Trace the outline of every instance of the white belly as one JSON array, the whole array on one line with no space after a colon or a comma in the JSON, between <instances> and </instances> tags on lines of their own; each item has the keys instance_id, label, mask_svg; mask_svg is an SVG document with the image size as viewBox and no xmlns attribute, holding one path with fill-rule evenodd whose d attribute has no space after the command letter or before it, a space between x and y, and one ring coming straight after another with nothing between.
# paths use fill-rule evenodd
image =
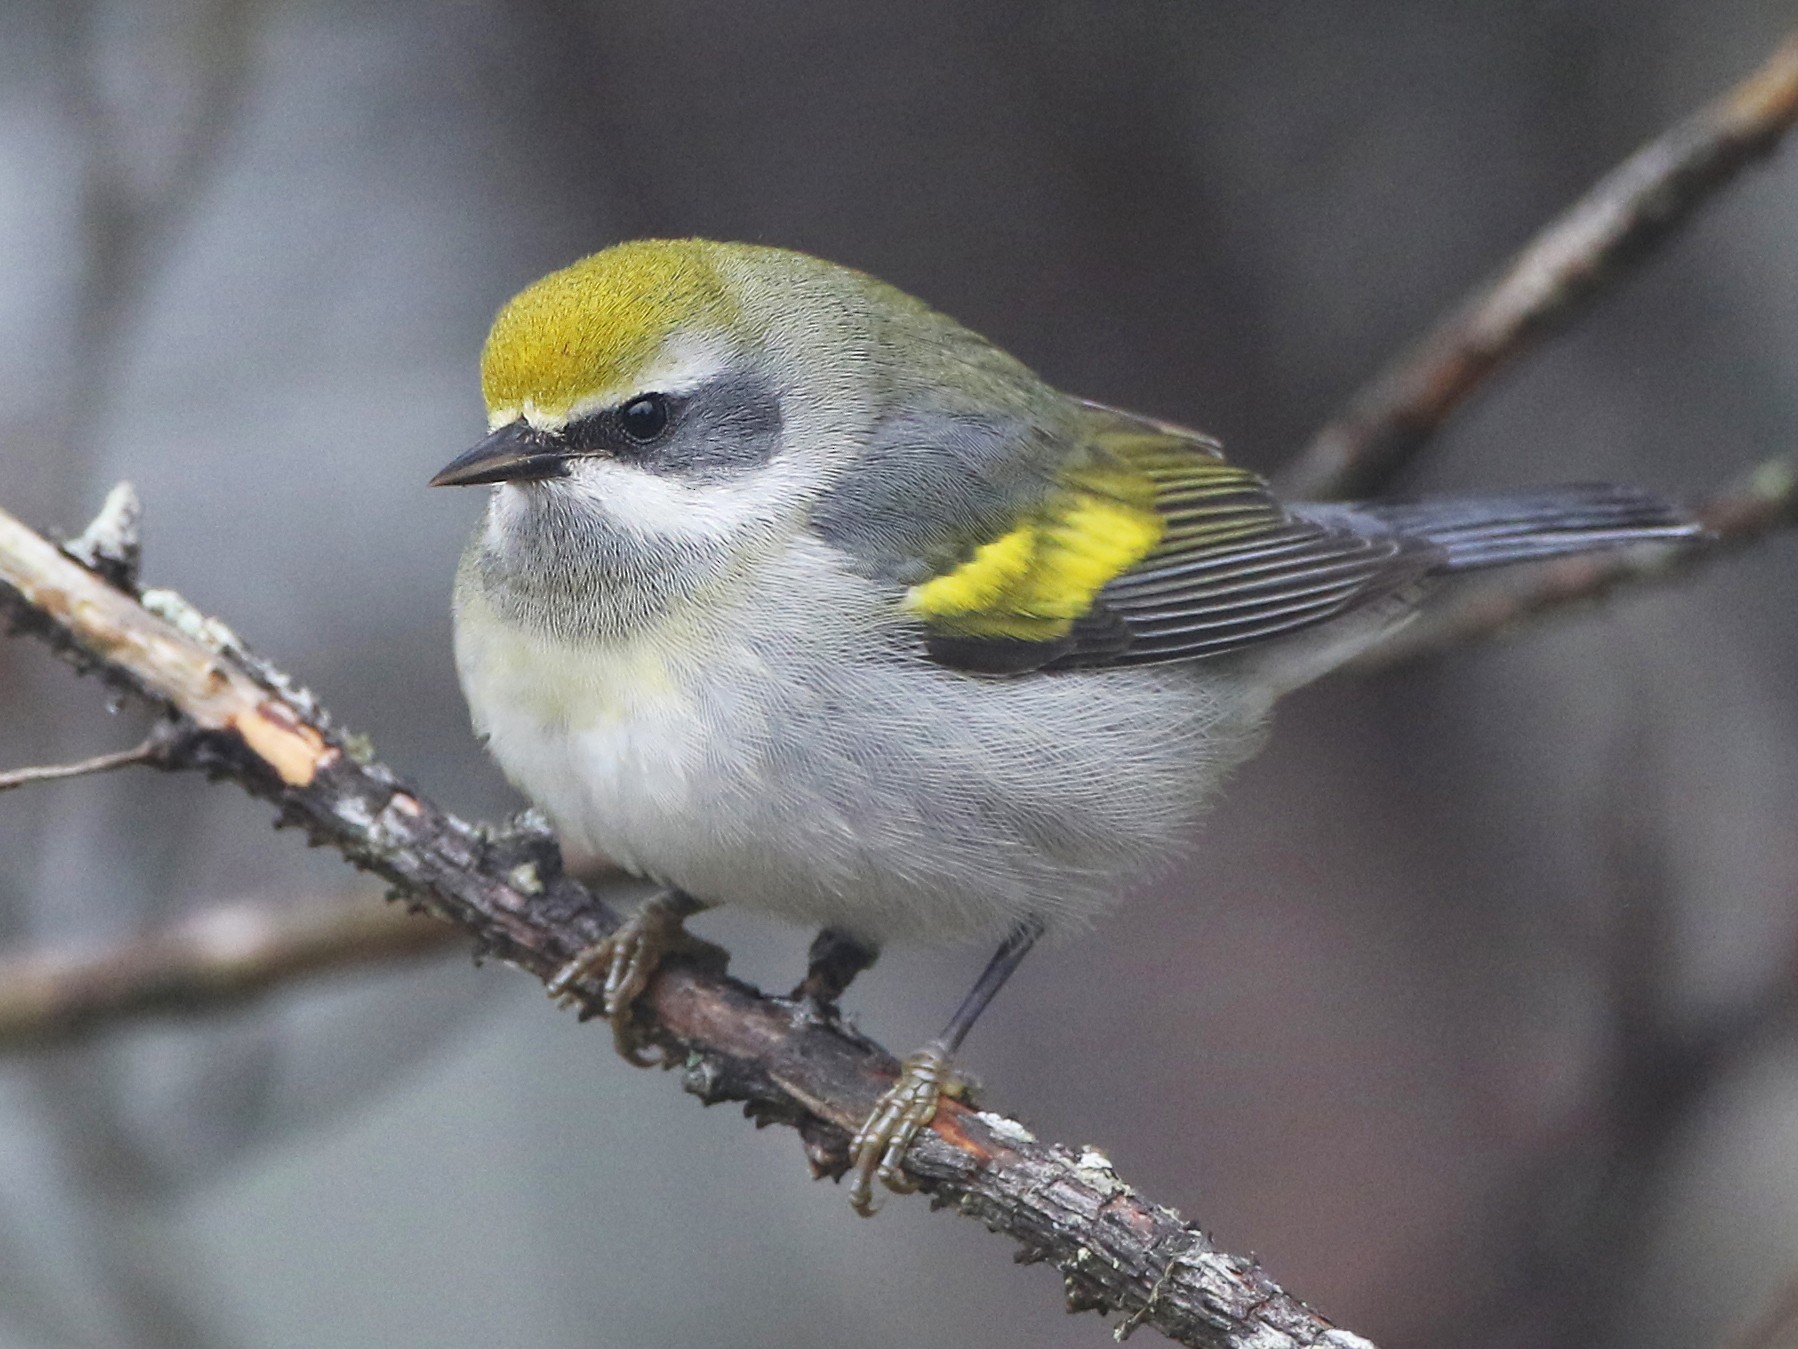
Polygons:
<instances>
[{"instance_id":1,"label":"white belly","mask_svg":"<svg viewBox=\"0 0 1798 1349\"><path fill-rule=\"evenodd\" d=\"M501 623L478 595L459 596L457 661L476 724L504 771L569 840L709 903L734 903L879 940L996 936L1029 914L1053 926L1084 920L1178 844L1218 776L1251 749L1257 713L1225 681L1200 679L1189 669L1125 669L999 680L968 677L898 652L879 654L855 579L820 573L816 558L769 582L705 633L671 622L624 643L570 646Z\"/></svg>"}]
</instances>

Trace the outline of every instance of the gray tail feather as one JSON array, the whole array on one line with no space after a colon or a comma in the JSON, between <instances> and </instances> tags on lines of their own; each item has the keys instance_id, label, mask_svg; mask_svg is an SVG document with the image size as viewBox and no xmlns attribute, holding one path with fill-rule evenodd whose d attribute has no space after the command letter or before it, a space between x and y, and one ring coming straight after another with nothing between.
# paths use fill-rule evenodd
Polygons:
<instances>
[{"instance_id":1,"label":"gray tail feather","mask_svg":"<svg viewBox=\"0 0 1798 1349\"><path fill-rule=\"evenodd\" d=\"M1667 500L1648 491L1609 484L1575 484L1501 495L1428 499L1412 503L1357 503L1345 509L1362 518L1371 517L1392 534L1426 541L1442 551L1441 570L1460 571L1654 541L1689 539L1703 534L1703 527Z\"/></svg>"}]
</instances>

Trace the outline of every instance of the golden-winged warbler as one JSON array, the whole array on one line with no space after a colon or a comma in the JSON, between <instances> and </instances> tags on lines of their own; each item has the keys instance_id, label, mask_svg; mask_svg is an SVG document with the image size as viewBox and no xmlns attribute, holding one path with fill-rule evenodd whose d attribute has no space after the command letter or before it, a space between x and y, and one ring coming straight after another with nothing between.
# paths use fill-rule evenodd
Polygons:
<instances>
[{"instance_id":1,"label":"golden-winged warbler","mask_svg":"<svg viewBox=\"0 0 1798 1349\"><path fill-rule=\"evenodd\" d=\"M1624 487L1589 485L1406 504L1284 504L1205 435L1059 393L1002 350L911 297L856 271L779 248L685 240L625 242L541 279L498 313L481 360L491 434L437 475L436 484L494 484L484 524L464 556L455 591L457 665L476 728L507 775L569 841L669 887L551 987L603 975L607 1012L628 1051L633 1002L693 911L734 903L822 928L802 992L827 1007L886 940L998 942L997 953L941 1036L916 1054L853 1142L852 1202L869 1212L874 1179L902 1189L904 1149L933 1116L961 1039L1039 935L1080 925L1177 848L1225 771L1252 752L1273 700L1359 652L1405 619L1433 575L1696 533L1661 499Z\"/></svg>"}]
</instances>

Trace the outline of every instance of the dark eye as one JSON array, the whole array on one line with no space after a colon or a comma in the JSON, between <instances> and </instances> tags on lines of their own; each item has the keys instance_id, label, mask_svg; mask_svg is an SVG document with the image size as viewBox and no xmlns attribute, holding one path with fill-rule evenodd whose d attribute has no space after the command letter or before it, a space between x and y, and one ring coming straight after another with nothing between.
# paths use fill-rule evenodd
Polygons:
<instances>
[{"instance_id":1,"label":"dark eye","mask_svg":"<svg viewBox=\"0 0 1798 1349\"><path fill-rule=\"evenodd\" d=\"M655 440L667 427L670 416L669 400L664 394L652 393L637 398L623 405L618 412L619 426L627 437L639 443L648 443Z\"/></svg>"}]
</instances>

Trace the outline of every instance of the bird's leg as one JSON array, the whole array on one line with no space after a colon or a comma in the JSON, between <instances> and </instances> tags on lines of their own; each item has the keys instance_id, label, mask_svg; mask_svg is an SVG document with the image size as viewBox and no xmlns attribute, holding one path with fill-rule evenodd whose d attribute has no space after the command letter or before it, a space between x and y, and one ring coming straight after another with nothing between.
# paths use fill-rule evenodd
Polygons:
<instances>
[{"instance_id":1,"label":"bird's leg","mask_svg":"<svg viewBox=\"0 0 1798 1349\"><path fill-rule=\"evenodd\" d=\"M563 1006L571 1005L574 986L603 969L604 1013L613 1030L616 1050L637 1066L653 1066L654 1060L644 1056L635 1032L633 1006L666 956L678 950L710 946L684 931L683 921L707 906L681 891L670 889L651 897L606 937L581 951L554 976L547 986L548 994Z\"/></svg>"},{"instance_id":2,"label":"bird's leg","mask_svg":"<svg viewBox=\"0 0 1798 1349\"><path fill-rule=\"evenodd\" d=\"M878 946L839 930L827 928L820 931L810 946L806 976L790 995L793 1000L806 1002L815 1015L826 1019L834 1017L838 1000L858 975L872 965L879 954Z\"/></svg>"},{"instance_id":3,"label":"bird's leg","mask_svg":"<svg viewBox=\"0 0 1798 1349\"><path fill-rule=\"evenodd\" d=\"M907 1193L917 1188L901 1171L904 1156L915 1136L932 1121L943 1093L958 1094L966 1085L953 1071L951 1059L982 1012L1017 967L1044 929L1039 919L1031 918L1020 924L1003 942L940 1036L904 1060L898 1080L882 1096L851 1142L850 1205L864 1217L876 1212L872 1183L877 1179L894 1192Z\"/></svg>"}]
</instances>

